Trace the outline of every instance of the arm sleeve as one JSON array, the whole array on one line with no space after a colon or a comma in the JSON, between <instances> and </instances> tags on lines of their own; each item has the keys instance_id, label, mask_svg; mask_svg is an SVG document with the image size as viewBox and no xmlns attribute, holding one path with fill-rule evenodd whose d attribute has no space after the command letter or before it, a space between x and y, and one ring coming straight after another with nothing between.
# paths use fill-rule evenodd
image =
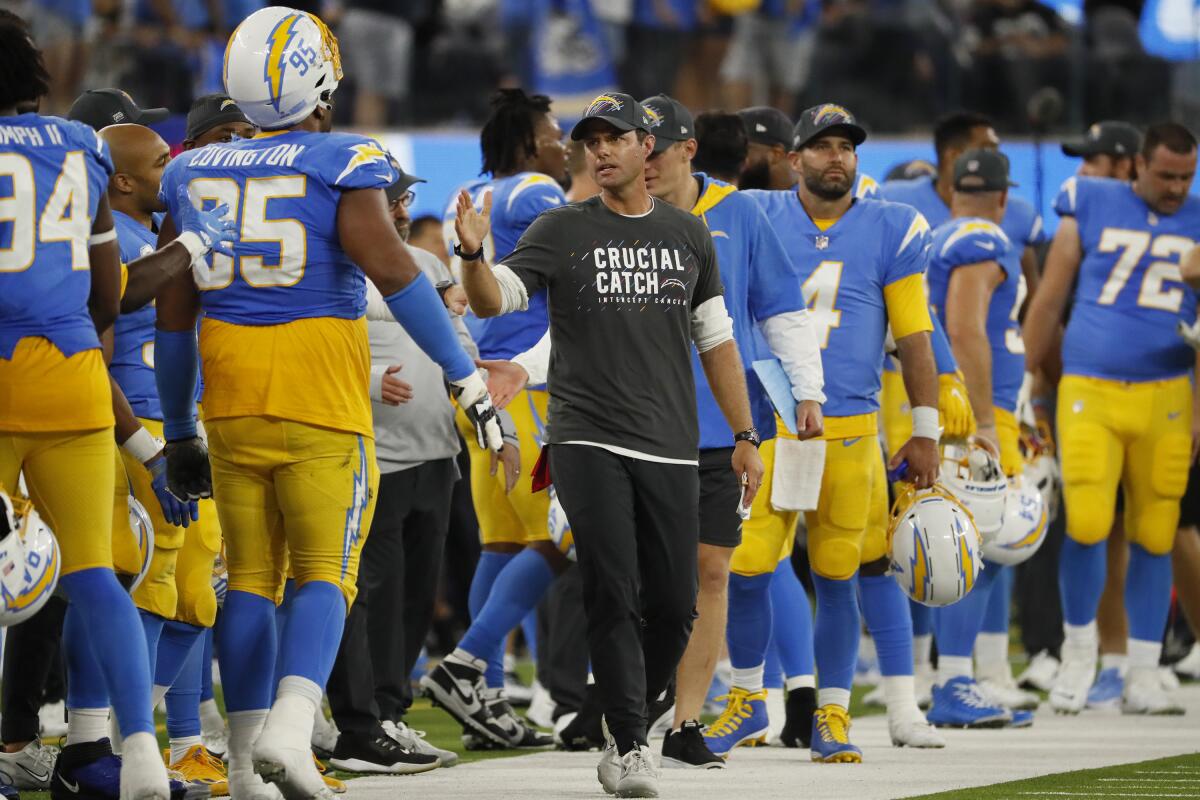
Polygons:
<instances>
[{"instance_id":1,"label":"arm sleeve","mask_svg":"<svg viewBox=\"0 0 1200 800\"><path fill-rule=\"evenodd\" d=\"M535 386L543 384L547 381L551 348L551 342L549 328L532 348L513 357L512 361L524 368L529 376L528 385Z\"/></svg>"},{"instance_id":2,"label":"arm sleeve","mask_svg":"<svg viewBox=\"0 0 1200 800\"><path fill-rule=\"evenodd\" d=\"M155 329L155 376L163 417L163 433L167 442L190 438L196 435L195 400L195 391L198 372L198 349L195 330L167 331Z\"/></svg>"},{"instance_id":3,"label":"arm sleeve","mask_svg":"<svg viewBox=\"0 0 1200 800\"><path fill-rule=\"evenodd\" d=\"M884 297L888 317L894 338L898 340L917 332L934 330L929 310L928 301L923 277L920 273L916 273L884 286Z\"/></svg>"},{"instance_id":4,"label":"arm sleeve","mask_svg":"<svg viewBox=\"0 0 1200 800\"><path fill-rule=\"evenodd\" d=\"M733 322L726 309L722 294L717 294L694 308L691 314L691 326L692 338L699 353L703 353L733 339Z\"/></svg>"},{"instance_id":5,"label":"arm sleeve","mask_svg":"<svg viewBox=\"0 0 1200 800\"><path fill-rule=\"evenodd\" d=\"M798 401L814 400L822 403L826 400L823 390L823 369L820 348L810 314L806 308L769 317L760 325L770 349L779 360L790 381L794 398Z\"/></svg>"},{"instance_id":6,"label":"arm sleeve","mask_svg":"<svg viewBox=\"0 0 1200 800\"><path fill-rule=\"evenodd\" d=\"M475 372L474 363L461 346L443 302L424 273L420 273L402 289L384 299L396 320L402 324L410 336L423 351L444 370L449 380L460 381Z\"/></svg>"}]
</instances>

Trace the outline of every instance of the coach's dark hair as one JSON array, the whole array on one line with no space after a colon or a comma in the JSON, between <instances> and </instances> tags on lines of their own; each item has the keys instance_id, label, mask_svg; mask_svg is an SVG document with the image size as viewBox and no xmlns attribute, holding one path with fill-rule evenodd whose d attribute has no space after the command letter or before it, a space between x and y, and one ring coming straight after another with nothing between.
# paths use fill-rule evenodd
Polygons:
<instances>
[{"instance_id":1,"label":"coach's dark hair","mask_svg":"<svg viewBox=\"0 0 1200 800\"><path fill-rule=\"evenodd\" d=\"M515 173L521 169L525 160L536 152L535 128L540 116L550 112L551 98L541 94L527 95L522 89L500 89L491 100L492 111L481 132L480 139L483 161L483 173L495 175Z\"/></svg>"},{"instance_id":2,"label":"coach's dark hair","mask_svg":"<svg viewBox=\"0 0 1200 800\"><path fill-rule=\"evenodd\" d=\"M1154 151L1161 145L1173 153L1184 155L1192 153L1197 147L1197 138L1188 128L1181 124L1169 121L1164 121L1149 126L1144 136L1141 153L1144 158L1149 161Z\"/></svg>"},{"instance_id":3,"label":"coach's dark hair","mask_svg":"<svg viewBox=\"0 0 1200 800\"><path fill-rule=\"evenodd\" d=\"M42 56L30 36L26 22L20 17L6 10L0 9L0 108L14 108L32 105L49 92L50 77L44 65Z\"/></svg>"},{"instance_id":4,"label":"coach's dark hair","mask_svg":"<svg viewBox=\"0 0 1200 800\"><path fill-rule=\"evenodd\" d=\"M934 141L935 151L940 161L942 155L948 148L965 146L970 139L971 133L974 129L983 126L991 127L993 123L987 115L978 112L966 111L958 111L945 116L938 120L934 128Z\"/></svg>"},{"instance_id":5,"label":"coach's dark hair","mask_svg":"<svg viewBox=\"0 0 1200 800\"><path fill-rule=\"evenodd\" d=\"M700 113L695 119L694 129L698 145L692 164L694 169L711 174L719 178L736 180L746 160L748 149L748 137L744 121L739 114L717 111Z\"/></svg>"}]
</instances>

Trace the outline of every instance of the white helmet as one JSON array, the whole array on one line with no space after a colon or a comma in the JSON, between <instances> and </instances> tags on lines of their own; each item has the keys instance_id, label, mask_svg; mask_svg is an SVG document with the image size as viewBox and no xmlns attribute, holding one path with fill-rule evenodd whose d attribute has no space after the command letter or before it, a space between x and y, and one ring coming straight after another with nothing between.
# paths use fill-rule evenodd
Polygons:
<instances>
[{"instance_id":1,"label":"white helmet","mask_svg":"<svg viewBox=\"0 0 1200 800\"><path fill-rule=\"evenodd\" d=\"M550 496L550 502L548 518L548 526L551 539L558 548L569 560L575 562L577 558L573 536L569 521L553 487L548 489Z\"/></svg>"},{"instance_id":2,"label":"white helmet","mask_svg":"<svg viewBox=\"0 0 1200 800\"><path fill-rule=\"evenodd\" d=\"M984 541L988 541L1000 532L1003 520L1008 485L1000 465L999 457L993 445L985 439L971 437L963 443L948 443L943 446L943 458L940 473L940 482L969 510Z\"/></svg>"},{"instance_id":3,"label":"white helmet","mask_svg":"<svg viewBox=\"0 0 1200 800\"><path fill-rule=\"evenodd\" d=\"M140 559L140 569L137 575L133 576L132 583L127 589L131 593L136 590L147 574L151 565L154 547L154 532L152 520L144 507L131 493L128 498L130 530L135 539Z\"/></svg>"},{"instance_id":4,"label":"white helmet","mask_svg":"<svg viewBox=\"0 0 1200 800\"><path fill-rule=\"evenodd\" d=\"M982 567L981 538L969 511L939 483L930 489L917 491L908 486L895 501L888 531L888 548L891 573L906 594L913 600L926 606L939 607L952 604L963 598L974 586Z\"/></svg>"},{"instance_id":5,"label":"white helmet","mask_svg":"<svg viewBox=\"0 0 1200 800\"><path fill-rule=\"evenodd\" d=\"M315 15L282 6L272 6L254 12L235 29L227 45L224 62L223 79L226 91L251 122L263 129L277 129L290 126L308 117L320 103L326 103L343 76L336 39L325 24Z\"/></svg>"},{"instance_id":6,"label":"white helmet","mask_svg":"<svg viewBox=\"0 0 1200 800\"><path fill-rule=\"evenodd\" d=\"M0 625L5 627L22 622L36 614L54 592L60 574L61 560L58 543L27 497L19 495L9 495L0 486L0 588Z\"/></svg>"},{"instance_id":7,"label":"white helmet","mask_svg":"<svg viewBox=\"0 0 1200 800\"><path fill-rule=\"evenodd\" d=\"M990 541L985 541L983 548L984 559L1003 565L1014 565L1024 562L1038 550L1045 538L1048 526L1048 521L1045 502L1037 487L1025 480L1024 476L1018 475L1011 480L1009 490L1007 494L1003 524L1000 533Z\"/></svg>"}]
</instances>

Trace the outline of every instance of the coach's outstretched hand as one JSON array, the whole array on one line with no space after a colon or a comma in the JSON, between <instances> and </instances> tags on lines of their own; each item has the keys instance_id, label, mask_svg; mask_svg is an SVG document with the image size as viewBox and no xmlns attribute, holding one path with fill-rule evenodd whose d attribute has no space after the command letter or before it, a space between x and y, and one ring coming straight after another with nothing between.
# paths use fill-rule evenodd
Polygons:
<instances>
[{"instance_id":1,"label":"coach's outstretched hand","mask_svg":"<svg viewBox=\"0 0 1200 800\"><path fill-rule=\"evenodd\" d=\"M487 387L496 408L501 411L510 403L517 394L526 388L529 378L529 373L521 365L509 360L476 360L476 366L487 371Z\"/></svg>"},{"instance_id":2,"label":"coach's outstretched hand","mask_svg":"<svg viewBox=\"0 0 1200 800\"><path fill-rule=\"evenodd\" d=\"M464 190L459 194L456 212L455 229L458 238L461 251L468 254L476 252L480 249L490 230L490 216L492 205L492 192L485 193L482 211L476 210L469 194Z\"/></svg>"},{"instance_id":3,"label":"coach's outstretched hand","mask_svg":"<svg viewBox=\"0 0 1200 800\"><path fill-rule=\"evenodd\" d=\"M167 442L163 450L167 462L166 473L167 488L176 497L185 502L212 497L212 482L207 447L198 435L191 438Z\"/></svg>"},{"instance_id":4,"label":"coach's outstretched hand","mask_svg":"<svg viewBox=\"0 0 1200 800\"><path fill-rule=\"evenodd\" d=\"M503 446L503 435L486 384L476 371L462 380L451 382L458 405L462 408L475 429L478 446L482 449L500 452Z\"/></svg>"}]
</instances>

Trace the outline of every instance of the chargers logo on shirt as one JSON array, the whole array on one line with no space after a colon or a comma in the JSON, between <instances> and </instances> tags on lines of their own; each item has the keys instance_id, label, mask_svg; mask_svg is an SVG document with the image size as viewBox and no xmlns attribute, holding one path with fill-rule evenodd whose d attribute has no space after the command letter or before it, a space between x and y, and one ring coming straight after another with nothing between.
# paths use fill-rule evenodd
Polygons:
<instances>
[{"instance_id":1,"label":"chargers logo on shirt","mask_svg":"<svg viewBox=\"0 0 1200 800\"><path fill-rule=\"evenodd\" d=\"M269 98L274 108L279 111L282 93L283 79L287 64L284 55L295 34L295 27L300 18L299 13L282 18L267 36L269 48L264 65L264 81L268 84Z\"/></svg>"}]
</instances>

